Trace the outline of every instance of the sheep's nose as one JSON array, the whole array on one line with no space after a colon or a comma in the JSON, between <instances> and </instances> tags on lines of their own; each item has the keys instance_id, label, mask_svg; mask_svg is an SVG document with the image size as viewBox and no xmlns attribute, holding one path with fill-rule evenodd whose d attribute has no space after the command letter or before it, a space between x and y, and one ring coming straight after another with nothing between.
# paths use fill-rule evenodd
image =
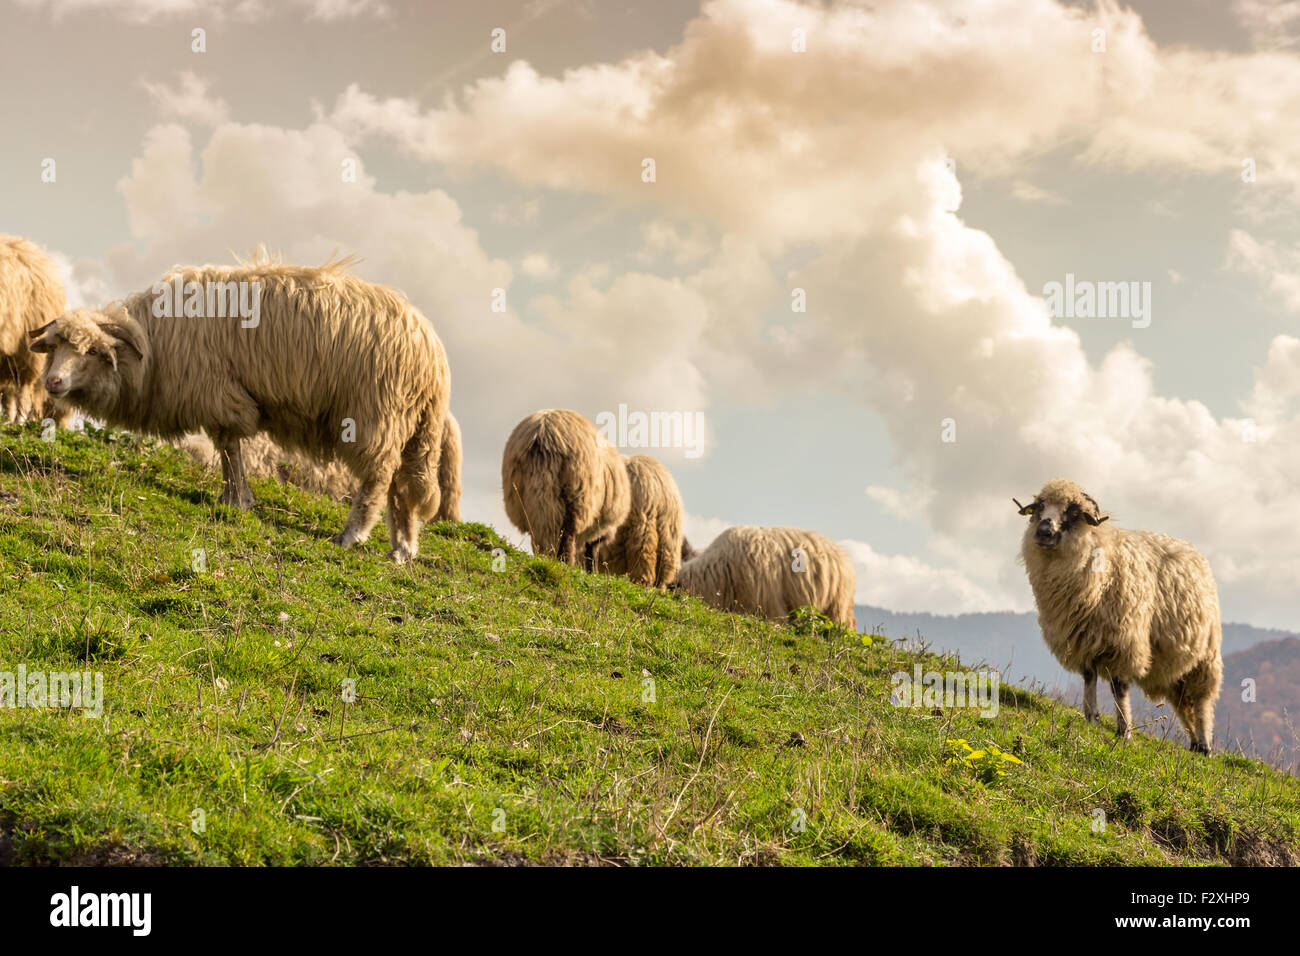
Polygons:
<instances>
[{"instance_id":1,"label":"sheep's nose","mask_svg":"<svg viewBox=\"0 0 1300 956\"><path fill-rule=\"evenodd\" d=\"M1039 522L1036 531L1037 534L1041 536L1051 536L1054 532L1053 521L1045 518Z\"/></svg>"},{"instance_id":2,"label":"sheep's nose","mask_svg":"<svg viewBox=\"0 0 1300 956\"><path fill-rule=\"evenodd\" d=\"M63 382L62 378L58 376L52 375L46 378L46 390L55 391L62 389Z\"/></svg>"}]
</instances>

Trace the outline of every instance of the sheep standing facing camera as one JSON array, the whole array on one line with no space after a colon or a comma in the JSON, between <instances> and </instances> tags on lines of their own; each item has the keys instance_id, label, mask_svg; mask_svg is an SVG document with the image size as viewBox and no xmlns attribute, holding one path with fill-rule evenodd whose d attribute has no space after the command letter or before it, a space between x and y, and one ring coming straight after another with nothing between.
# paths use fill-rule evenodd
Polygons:
<instances>
[{"instance_id":1,"label":"sheep standing facing camera","mask_svg":"<svg viewBox=\"0 0 1300 956\"><path fill-rule=\"evenodd\" d=\"M630 486L630 505L628 514L609 543L598 548L596 559L599 570L613 574L626 574L631 580L648 586L665 587L674 581L680 568L683 551L682 527L684 511L681 495L670 471L658 460L643 454L624 458Z\"/></svg>"},{"instance_id":2,"label":"sheep standing facing camera","mask_svg":"<svg viewBox=\"0 0 1300 956\"><path fill-rule=\"evenodd\" d=\"M630 493L627 471L618 450L605 439L591 421L571 410L547 409L530 414L515 427L506 444L502 464L502 483L506 514L515 527L531 536L535 553L557 557L567 564L576 564L580 548L585 569L593 570L596 548L614 534L629 513Z\"/></svg>"},{"instance_id":3,"label":"sheep standing facing camera","mask_svg":"<svg viewBox=\"0 0 1300 956\"><path fill-rule=\"evenodd\" d=\"M857 576L851 559L843 549L816 532L780 527L733 526L724 530L706 549L681 566L676 585L717 608L759 614L772 619L786 619L794 609L809 605L838 623L854 625L854 597Z\"/></svg>"},{"instance_id":4,"label":"sheep standing facing camera","mask_svg":"<svg viewBox=\"0 0 1300 956\"><path fill-rule=\"evenodd\" d=\"M64 425L71 414L50 404L42 382L45 360L27 349L27 341L30 333L57 318L66 308L64 288L54 263L47 254L34 244L20 237L0 235L0 413L10 422L22 422L32 417L51 415Z\"/></svg>"},{"instance_id":5,"label":"sheep standing facing camera","mask_svg":"<svg viewBox=\"0 0 1300 956\"><path fill-rule=\"evenodd\" d=\"M1185 541L1154 532L1125 530L1108 524L1094 499L1071 480L1057 479L1048 482L1030 504L1018 508L1031 518L1023 536L1021 554L1035 598L1044 641L1063 667L1084 677L1084 713L1089 721L1097 720L1096 678L1109 679L1116 706L1117 736L1127 740L1132 734L1129 687L1134 682L1153 700L1168 700L1191 739L1191 749L1208 755L1213 745L1214 708L1222 682L1221 621L1216 585L1207 560Z\"/></svg>"}]
</instances>

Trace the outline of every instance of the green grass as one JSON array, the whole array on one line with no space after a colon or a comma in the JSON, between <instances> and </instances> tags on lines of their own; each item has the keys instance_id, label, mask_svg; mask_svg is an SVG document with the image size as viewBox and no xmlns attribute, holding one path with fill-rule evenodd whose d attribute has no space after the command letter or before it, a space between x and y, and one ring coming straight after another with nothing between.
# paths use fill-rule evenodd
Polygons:
<instances>
[{"instance_id":1,"label":"green grass","mask_svg":"<svg viewBox=\"0 0 1300 956\"><path fill-rule=\"evenodd\" d=\"M0 859L16 862L135 862L263 864L524 862L656 864L1122 864L1294 862L1300 854L1300 782L1243 757L1200 758L1150 736L1116 747L1111 731L1044 697L1003 686L999 716L982 720L973 709L917 710L891 706L891 674L915 664L947 671L956 663L911 654L884 640L771 624L522 555L481 524L426 527L418 561L400 569L386 560L383 525L367 545L346 553L327 543L343 522L342 506L272 482L254 482L257 505L245 514L216 505L219 477L196 468L182 453L119 432L63 433L47 444L33 428L0 428L0 670L102 671L106 697L101 720L67 709L0 709ZM1000 748L1022 760L985 785L972 768L946 763L953 737ZM505 569L493 571L493 547L506 548ZM356 679L356 702L341 699L347 678ZM206 552L206 570L193 571L192 553ZM195 809L206 814L202 833L190 825Z\"/></svg>"}]
</instances>

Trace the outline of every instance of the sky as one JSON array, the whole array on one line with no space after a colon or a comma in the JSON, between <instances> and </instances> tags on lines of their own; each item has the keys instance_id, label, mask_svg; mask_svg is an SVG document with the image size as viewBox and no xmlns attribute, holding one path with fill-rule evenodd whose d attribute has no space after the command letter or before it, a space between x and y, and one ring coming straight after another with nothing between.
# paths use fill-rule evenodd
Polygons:
<instances>
[{"instance_id":1,"label":"sky","mask_svg":"<svg viewBox=\"0 0 1300 956\"><path fill-rule=\"evenodd\" d=\"M932 613L1032 609L1015 507L1053 476L1076 479L1122 527L1155 529L1192 541L1212 562L1226 620L1300 628L1300 184L1300 1L1166 0L1127 4L1040 0L657 0L489 0L404 3L382 0L0 0L0 231L30 237L56 255L76 306L146 289L171 265L230 262L262 245L290 260L318 264L335 252L359 256L358 276L400 288L430 320L447 348L465 444L465 516L510 532L501 502L500 455L510 428L532 410L683 412L704 417L707 440L702 456L680 448L625 448L661 457L679 480L697 547L733 523L808 527L843 543L856 563L860 603ZM1125 283L1128 307L1052 311L1051 283Z\"/></svg>"}]
</instances>

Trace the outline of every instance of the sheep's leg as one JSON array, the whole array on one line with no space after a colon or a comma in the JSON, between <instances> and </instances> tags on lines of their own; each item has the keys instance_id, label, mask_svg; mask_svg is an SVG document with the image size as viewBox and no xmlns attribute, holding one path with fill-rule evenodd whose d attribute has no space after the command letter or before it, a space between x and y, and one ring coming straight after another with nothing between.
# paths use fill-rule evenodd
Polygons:
<instances>
[{"instance_id":1,"label":"sheep's leg","mask_svg":"<svg viewBox=\"0 0 1300 956\"><path fill-rule=\"evenodd\" d=\"M1097 701L1097 690L1096 686L1097 676L1095 670L1088 668L1083 673L1084 684L1083 701L1083 711L1087 722L1096 722L1099 715Z\"/></svg>"},{"instance_id":2,"label":"sheep's leg","mask_svg":"<svg viewBox=\"0 0 1300 956\"><path fill-rule=\"evenodd\" d=\"M18 412L20 419L25 422L37 417L39 413L39 409L35 399L35 391L33 383L25 383L20 386L18 396Z\"/></svg>"},{"instance_id":3,"label":"sheep's leg","mask_svg":"<svg viewBox=\"0 0 1300 956\"><path fill-rule=\"evenodd\" d=\"M655 585L660 588L667 588L675 579L680 566L680 558L681 550L680 541L675 548L672 541L667 538L661 538L656 561Z\"/></svg>"},{"instance_id":4,"label":"sheep's leg","mask_svg":"<svg viewBox=\"0 0 1300 956\"><path fill-rule=\"evenodd\" d=\"M1193 708L1196 719L1200 742L1198 752L1208 755L1212 752L1213 746L1214 709L1215 702L1213 698L1205 698L1198 701Z\"/></svg>"},{"instance_id":5,"label":"sheep's leg","mask_svg":"<svg viewBox=\"0 0 1300 956\"><path fill-rule=\"evenodd\" d=\"M420 530L424 521L436 514L441 504L441 489L438 483L438 455L441 443L429 440L435 431L440 436L443 428L431 430L426 426L430 416L427 412L422 418L416 433L404 448L400 467L396 471L388 490L388 506L386 518L390 542L389 557L398 564L404 564L416 557Z\"/></svg>"},{"instance_id":6,"label":"sheep's leg","mask_svg":"<svg viewBox=\"0 0 1300 956\"><path fill-rule=\"evenodd\" d=\"M632 581L648 586L654 586L656 582L656 560L659 548L658 527L652 522L647 522L632 529L631 541L632 545L629 556L627 574Z\"/></svg>"},{"instance_id":7,"label":"sheep's leg","mask_svg":"<svg viewBox=\"0 0 1300 956\"><path fill-rule=\"evenodd\" d=\"M19 412L17 397L14 391L6 391L3 396L4 414L5 419L11 423L17 423Z\"/></svg>"},{"instance_id":8,"label":"sheep's leg","mask_svg":"<svg viewBox=\"0 0 1300 956\"><path fill-rule=\"evenodd\" d=\"M1116 714L1117 736L1125 740L1131 739L1132 717L1128 682L1113 676L1110 681L1110 685L1115 704Z\"/></svg>"},{"instance_id":9,"label":"sheep's leg","mask_svg":"<svg viewBox=\"0 0 1300 956\"><path fill-rule=\"evenodd\" d=\"M418 553L418 541L421 523L406 494L399 486L399 481L395 479L389 489L386 519L389 531L390 545L389 557L397 564L404 564L415 558Z\"/></svg>"},{"instance_id":10,"label":"sheep's leg","mask_svg":"<svg viewBox=\"0 0 1300 956\"><path fill-rule=\"evenodd\" d=\"M600 542L595 540L586 543L583 549L582 566L583 570L590 573L596 571L596 552Z\"/></svg>"},{"instance_id":11,"label":"sheep's leg","mask_svg":"<svg viewBox=\"0 0 1300 956\"><path fill-rule=\"evenodd\" d=\"M242 440L238 437L227 435L214 436L221 460L223 475L223 488L218 501L222 504L246 510L253 504L253 497L248 487L242 457Z\"/></svg>"},{"instance_id":12,"label":"sheep's leg","mask_svg":"<svg viewBox=\"0 0 1300 956\"><path fill-rule=\"evenodd\" d=\"M364 479L354 496L352 505L344 530L330 539L333 543L345 548L366 541L383 508L386 493L391 484L397 464L392 460L378 463Z\"/></svg>"},{"instance_id":13,"label":"sheep's leg","mask_svg":"<svg viewBox=\"0 0 1300 956\"><path fill-rule=\"evenodd\" d=\"M577 565L576 515L566 502L563 520L560 532L557 558L562 562L571 565Z\"/></svg>"},{"instance_id":14,"label":"sheep's leg","mask_svg":"<svg viewBox=\"0 0 1300 956\"><path fill-rule=\"evenodd\" d=\"M1212 750L1214 719L1214 705L1217 689L1221 680L1221 670L1216 666L1204 663L1196 667L1175 686L1172 697L1173 706L1190 739L1189 750L1208 755Z\"/></svg>"}]
</instances>

